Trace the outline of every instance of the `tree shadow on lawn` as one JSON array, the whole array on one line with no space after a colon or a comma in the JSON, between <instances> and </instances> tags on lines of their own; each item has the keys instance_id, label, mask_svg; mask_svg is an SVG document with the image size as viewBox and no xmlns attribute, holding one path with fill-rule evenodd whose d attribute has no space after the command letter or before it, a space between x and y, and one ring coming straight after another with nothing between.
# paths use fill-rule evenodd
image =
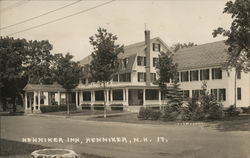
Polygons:
<instances>
[{"instance_id":1,"label":"tree shadow on lawn","mask_svg":"<svg viewBox=\"0 0 250 158\"><path fill-rule=\"evenodd\" d=\"M40 145L34 145L21 142L13 141L12 140L0 139L0 156L11 156L20 155L18 156L24 155L28 155L35 150L37 150L47 148Z\"/></svg>"},{"instance_id":2,"label":"tree shadow on lawn","mask_svg":"<svg viewBox=\"0 0 250 158\"><path fill-rule=\"evenodd\" d=\"M239 115L241 116L230 117L226 117L222 120L221 121L217 121L211 122L211 125L217 129L218 130L222 132L227 131L250 131L250 115ZM210 126L209 124L208 126Z\"/></svg>"},{"instance_id":3,"label":"tree shadow on lawn","mask_svg":"<svg viewBox=\"0 0 250 158\"><path fill-rule=\"evenodd\" d=\"M51 148L50 147L46 147L39 145L35 145L21 142L4 139L0 139L0 157L13 158L26 158L30 157L30 155L33 151L47 148ZM78 158L113 158L111 157L106 157L93 154L85 153L80 153L79 155L80 157Z\"/></svg>"}]
</instances>

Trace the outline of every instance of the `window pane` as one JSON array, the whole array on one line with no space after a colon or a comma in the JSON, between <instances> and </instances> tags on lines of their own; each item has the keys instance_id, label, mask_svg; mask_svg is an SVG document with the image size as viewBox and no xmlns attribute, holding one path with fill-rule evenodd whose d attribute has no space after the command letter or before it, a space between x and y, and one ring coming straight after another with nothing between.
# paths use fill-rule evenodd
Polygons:
<instances>
[{"instance_id":1,"label":"window pane","mask_svg":"<svg viewBox=\"0 0 250 158\"><path fill-rule=\"evenodd\" d=\"M193 71L190 71L190 81L198 81L198 75L199 71L197 70Z\"/></svg>"},{"instance_id":2,"label":"window pane","mask_svg":"<svg viewBox=\"0 0 250 158\"><path fill-rule=\"evenodd\" d=\"M203 69L205 70L200 70L200 80L209 80L209 69Z\"/></svg>"},{"instance_id":3,"label":"window pane","mask_svg":"<svg viewBox=\"0 0 250 158\"><path fill-rule=\"evenodd\" d=\"M241 88L237 88L237 100L241 100Z\"/></svg>"},{"instance_id":4,"label":"window pane","mask_svg":"<svg viewBox=\"0 0 250 158\"><path fill-rule=\"evenodd\" d=\"M146 100L158 100L159 98L159 91L157 90L146 90Z\"/></svg>"},{"instance_id":5,"label":"window pane","mask_svg":"<svg viewBox=\"0 0 250 158\"><path fill-rule=\"evenodd\" d=\"M226 101L226 89L219 89L219 100L222 101Z\"/></svg>"},{"instance_id":6,"label":"window pane","mask_svg":"<svg viewBox=\"0 0 250 158\"><path fill-rule=\"evenodd\" d=\"M113 100L123 100L123 90L113 90L112 94L113 92Z\"/></svg>"},{"instance_id":7,"label":"window pane","mask_svg":"<svg viewBox=\"0 0 250 158\"><path fill-rule=\"evenodd\" d=\"M184 82L189 81L189 72L187 71L183 72L181 72L181 81Z\"/></svg>"}]
</instances>

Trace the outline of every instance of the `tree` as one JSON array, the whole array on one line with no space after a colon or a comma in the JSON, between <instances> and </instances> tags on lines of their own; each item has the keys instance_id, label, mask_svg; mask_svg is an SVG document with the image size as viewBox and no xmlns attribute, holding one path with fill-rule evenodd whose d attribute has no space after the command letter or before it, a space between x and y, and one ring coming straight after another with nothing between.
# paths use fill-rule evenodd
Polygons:
<instances>
[{"instance_id":1,"label":"tree","mask_svg":"<svg viewBox=\"0 0 250 158\"><path fill-rule=\"evenodd\" d=\"M82 70L78 62L76 62L72 61L73 56L68 53L64 56L61 54L56 54L55 57L55 62L53 66L54 66L53 69L54 67L55 80L60 84L66 89L66 93L67 111L67 115L69 115L70 108L69 101L69 93L73 91L71 90L74 89L79 83L79 81L82 76Z\"/></svg>"},{"instance_id":2,"label":"tree","mask_svg":"<svg viewBox=\"0 0 250 158\"><path fill-rule=\"evenodd\" d=\"M225 42L225 44L229 46L228 47L227 54L228 52L228 58L226 62L225 67L229 70L233 68L235 69L235 72L248 71L250 71L250 50L249 52L250 46L250 1L248 0L235 0L235 2L229 1L226 4L223 13L231 14L233 20L231 25L230 30L226 30L220 27L213 31L213 36L216 37L217 35L221 35L227 38ZM236 74L238 73L235 73L235 107L236 105Z\"/></svg>"},{"instance_id":3,"label":"tree","mask_svg":"<svg viewBox=\"0 0 250 158\"><path fill-rule=\"evenodd\" d=\"M179 50L183 48L189 48L195 46L197 46L197 44L192 43L194 42L191 42L187 43L177 43L172 45L171 48L173 52L177 52Z\"/></svg>"},{"instance_id":4,"label":"tree","mask_svg":"<svg viewBox=\"0 0 250 158\"><path fill-rule=\"evenodd\" d=\"M0 102L3 106L3 110L6 110L7 98L11 98L11 99L13 106L13 110L15 113L16 109L16 98L21 97L21 93L22 89L25 85L25 78L23 75L23 63L25 62L26 58L26 53L25 48L26 40L22 39L15 39L8 37L1 37L0 40L0 93Z\"/></svg>"},{"instance_id":5,"label":"tree","mask_svg":"<svg viewBox=\"0 0 250 158\"><path fill-rule=\"evenodd\" d=\"M90 65L90 69L93 79L103 85L104 91L104 118L106 118L106 109L107 111L106 104L106 84L111 80L114 73L118 71L118 54L119 54L124 51L123 50L123 46L118 45L120 44L115 44L116 40L117 40L117 36L107 32L107 30L102 28L100 28L96 31L99 32L93 36L90 37L90 43L93 47L93 51L91 55L93 59Z\"/></svg>"},{"instance_id":6,"label":"tree","mask_svg":"<svg viewBox=\"0 0 250 158\"><path fill-rule=\"evenodd\" d=\"M169 80L174 78L177 73L177 64L173 62L173 54L170 52L164 53L166 52L160 52L159 59L159 61L157 65L156 64L157 71L158 77L159 75L158 83L162 93L164 97L166 96L167 88L167 82L171 81Z\"/></svg>"}]
</instances>

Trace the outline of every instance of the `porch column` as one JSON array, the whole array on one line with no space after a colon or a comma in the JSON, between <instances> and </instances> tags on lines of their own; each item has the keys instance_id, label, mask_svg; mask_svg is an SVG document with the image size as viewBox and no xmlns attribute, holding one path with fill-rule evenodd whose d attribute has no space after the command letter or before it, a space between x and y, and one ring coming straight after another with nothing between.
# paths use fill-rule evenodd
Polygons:
<instances>
[{"instance_id":1,"label":"porch column","mask_svg":"<svg viewBox=\"0 0 250 158\"><path fill-rule=\"evenodd\" d=\"M94 106L95 98L95 91L91 91L91 110L94 110Z\"/></svg>"},{"instance_id":2,"label":"porch column","mask_svg":"<svg viewBox=\"0 0 250 158\"><path fill-rule=\"evenodd\" d=\"M32 106L34 111L36 106L37 105L36 102L36 97L37 95L35 91L33 93L33 105Z\"/></svg>"},{"instance_id":3,"label":"porch column","mask_svg":"<svg viewBox=\"0 0 250 158\"><path fill-rule=\"evenodd\" d=\"M110 104L109 95L109 90L110 89L106 90L106 102L108 106Z\"/></svg>"},{"instance_id":4,"label":"porch column","mask_svg":"<svg viewBox=\"0 0 250 158\"><path fill-rule=\"evenodd\" d=\"M143 88L143 106L147 105L146 104L145 101L146 103L146 90L147 89Z\"/></svg>"},{"instance_id":5,"label":"porch column","mask_svg":"<svg viewBox=\"0 0 250 158\"><path fill-rule=\"evenodd\" d=\"M125 96L126 91L124 87L123 89L123 105L127 104L126 103L126 94Z\"/></svg>"},{"instance_id":6,"label":"porch column","mask_svg":"<svg viewBox=\"0 0 250 158\"><path fill-rule=\"evenodd\" d=\"M159 101L159 105L161 111L162 108L161 95L161 91L159 89L159 95L158 97Z\"/></svg>"},{"instance_id":7,"label":"porch column","mask_svg":"<svg viewBox=\"0 0 250 158\"><path fill-rule=\"evenodd\" d=\"M110 102L113 103L113 90L110 90Z\"/></svg>"},{"instance_id":8,"label":"porch column","mask_svg":"<svg viewBox=\"0 0 250 158\"><path fill-rule=\"evenodd\" d=\"M29 109L28 108L28 101L27 92L25 92L25 110Z\"/></svg>"},{"instance_id":9,"label":"porch column","mask_svg":"<svg viewBox=\"0 0 250 158\"><path fill-rule=\"evenodd\" d=\"M80 105L83 104L83 91L80 91L79 96L80 97L79 100L80 104L79 102Z\"/></svg>"},{"instance_id":10,"label":"porch column","mask_svg":"<svg viewBox=\"0 0 250 158\"><path fill-rule=\"evenodd\" d=\"M61 97L60 91L58 91L58 105L60 105Z\"/></svg>"},{"instance_id":11,"label":"porch column","mask_svg":"<svg viewBox=\"0 0 250 158\"><path fill-rule=\"evenodd\" d=\"M40 110L40 101L41 93L42 92L38 91L38 109L36 110Z\"/></svg>"},{"instance_id":12,"label":"porch column","mask_svg":"<svg viewBox=\"0 0 250 158\"><path fill-rule=\"evenodd\" d=\"M126 100L124 101L126 101L125 105L128 105L129 97L128 92L129 94L128 88L126 88L125 90L125 94L126 98L125 96Z\"/></svg>"},{"instance_id":13,"label":"porch column","mask_svg":"<svg viewBox=\"0 0 250 158\"><path fill-rule=\"evenodd\" d=\"M76 91L76 107L78 108L79 105L78 100L78 91Z\"/></svg>"}]
</instances>

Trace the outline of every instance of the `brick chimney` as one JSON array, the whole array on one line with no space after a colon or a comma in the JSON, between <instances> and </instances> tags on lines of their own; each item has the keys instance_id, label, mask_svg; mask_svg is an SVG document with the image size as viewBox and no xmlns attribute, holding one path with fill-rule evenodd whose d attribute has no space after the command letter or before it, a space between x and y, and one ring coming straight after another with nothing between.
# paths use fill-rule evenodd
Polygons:
<instances>
[{"instance_id":1,"label":"brick chimney","mask_svg":"<svg viewBox=\"0 0 250 158\"><path fill-rule=\"evenodd\" d=\"M146 59L146 86L150 86L151 81L150 72L150 31L148 30L143 31L145 32L145 43L146 47L145 51Z\"/></svg>"}]
</instances>

